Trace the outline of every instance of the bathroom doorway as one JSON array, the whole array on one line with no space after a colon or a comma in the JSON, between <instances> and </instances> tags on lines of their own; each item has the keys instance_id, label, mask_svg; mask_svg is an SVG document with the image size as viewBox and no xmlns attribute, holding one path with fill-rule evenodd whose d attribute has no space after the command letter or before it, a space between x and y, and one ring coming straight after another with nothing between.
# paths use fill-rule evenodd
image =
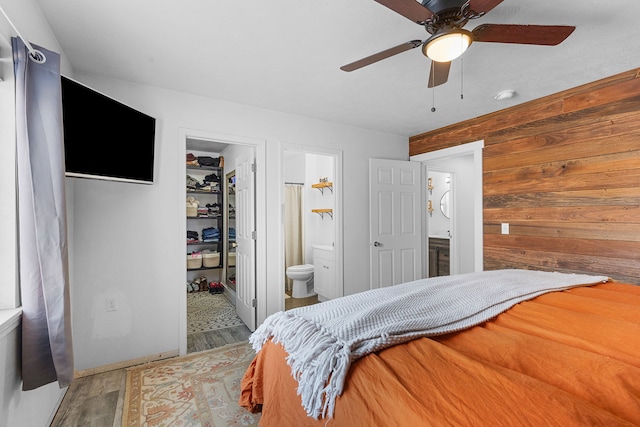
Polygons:
<instances>
[{"instance_id":1,"label":"bathroom doorway","mask_svg":"<svg viewBox=\"0 0 640 427\"><path fill-rule=\"evenodd\" d=\"M343 295L342 236L341 163L342 151L284 144L282 152L282 172L280 198L282 209L282 280L283 310L317 303ZM320 267L323 274L317 274Z\"/></svg>"},{"instance_id":2,"label":"bathroom doorway","mask_svg":"<svg viewBox=\"0 0 640 427\"><path fill-rule=\"evenodd\" d=\"M449 255L449 275L483 271L483 216L482 212L483 200L482 177L482 150L484 146L484 140L466 144L413 156L411 160L423 163L428 177L431 170L451 173L450 183L451 190L447 199L449 205L447 206L451 219L451 235L449 239L450 246ZM433 200L432 204L433 214L440 210L440 202ZM427 235L431 234L431 225L429 215L427 215ZM432 266L431 259L428 266Z\"/></svg>"},{"instance_id":3,"label":"bathroom doorway","mask_svg":"<svg viewBox=\"0 0 640 427\"><path fill-rule=\"evenodd\" d=\"M427 175L427 189L426 193L427 201L428 246L429 262L428 277L445 276L450 275L451 271L450 253L455 242L452 238L454 231L454 222L455 209L452 205L454 200L454 173L450 171L441 171L435 166L429 165Z\"/></svg>"}]
</instances>

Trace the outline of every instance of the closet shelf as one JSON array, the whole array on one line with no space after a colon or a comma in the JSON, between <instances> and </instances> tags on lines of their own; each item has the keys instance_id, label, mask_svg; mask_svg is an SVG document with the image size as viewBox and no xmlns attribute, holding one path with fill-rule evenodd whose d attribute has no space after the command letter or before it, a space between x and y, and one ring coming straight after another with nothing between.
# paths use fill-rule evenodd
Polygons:
<instances>
[{"instance_id":1,"label":"closet shelf","mask_svg":"<svg viewBox=\"0 0 640 427\"><path fill-rule=\"evenodd\" d=\"M219 188L215 188L217 189L211 191L199 190L188 189L186 192L188 194L212 194L217 195L221 194Z\"/></svg>"},{"instance_id":2,"label":"closet shelf","mask_svg":"<svg viewBox=\"0 0 640 427\"><path fill-rule=\"evenodd\" d=\"M313 184L312 183L312 188L316 188L317 189L323 194L324 194L324 189L326 188L330 190L333 194L333 183L331 182L319 182L321 183Z\"/></svg>"},{"instance_id":3,"label":"closet shelf","mask_svg":"<svg viewBox=\"0 0 640 427\"><path fill-rule=\"evenodd\" d=\"M333 220L333 210L331 209L312 209L312 212L319 214L324 220L324 214L326 214L330 216Z\"/></svg>"},{"instance_id":4,"label":"closet shelf","mask_svg":"<svg viewBox=\"0 0 640 427\"><path fill-rule=\"evenodd\" d=\"M222 171L224 167L206 166L198 166L187 164L186 167L187 170L198 171L198 170L209 171Z\"/></svg>"}]
</instances>

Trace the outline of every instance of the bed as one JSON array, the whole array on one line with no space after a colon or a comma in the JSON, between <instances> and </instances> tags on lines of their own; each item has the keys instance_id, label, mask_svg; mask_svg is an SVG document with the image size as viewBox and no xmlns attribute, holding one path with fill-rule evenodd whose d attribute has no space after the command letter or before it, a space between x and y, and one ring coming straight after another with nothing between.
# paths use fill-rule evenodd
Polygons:
<instances>
[{"instance_id":1,"label":"bed","mask_svg":"<svg viewBox=\"0 0 640 427\"><path fill-rule=\"evenodd\" d=\"M306 426L507 426L625 426L640 425L640 287L598 278L590 283L581 283L526 295L487 319L453 332L432 334L412 329L409 337L352 358L345 375L343 385L329 413L309 413L309 405L303 406L304 394L300 394L300 372L292 368L291 355L297 350L284 338L270 332L253 341L258 352L242 379L240 405L253 412L262 412L261 427ZM326 394L321 399L325 405L328 399Z\"/></svg>"}]
</instances>

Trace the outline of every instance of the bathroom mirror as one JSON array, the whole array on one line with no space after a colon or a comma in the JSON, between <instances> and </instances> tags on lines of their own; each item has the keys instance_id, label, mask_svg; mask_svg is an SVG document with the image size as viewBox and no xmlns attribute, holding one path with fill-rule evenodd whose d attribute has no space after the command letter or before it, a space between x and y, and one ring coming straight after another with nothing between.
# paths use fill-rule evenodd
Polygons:
<instances>
[{"instance_id":1,"label":"bathroom mirror","mask_svg":"<svg viewBox=\"0 0 640 427\"><path fill-rule=\"evenodd\" d=\"M440 208L442 213L446 218L450 218L450 204L449 202L450 192L448 189L442 196L440 202Z\"/></svg>"}]
</instances>

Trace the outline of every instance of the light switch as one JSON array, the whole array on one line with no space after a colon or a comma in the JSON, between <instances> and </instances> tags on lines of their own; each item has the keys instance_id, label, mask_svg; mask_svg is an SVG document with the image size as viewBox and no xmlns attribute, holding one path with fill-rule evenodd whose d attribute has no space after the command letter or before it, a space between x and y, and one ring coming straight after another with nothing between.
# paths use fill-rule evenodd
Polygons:
<instances>
[{"instance_id":1,"label":"light switch","mask_svg":"<svg viewBox=\"0 0 640 427\"><path fill-rule=\"evenodd\" d=\"M504 234L509 234L509 223L502 223L501 226L501 233Z\"/></svg>"}]
</instances>

